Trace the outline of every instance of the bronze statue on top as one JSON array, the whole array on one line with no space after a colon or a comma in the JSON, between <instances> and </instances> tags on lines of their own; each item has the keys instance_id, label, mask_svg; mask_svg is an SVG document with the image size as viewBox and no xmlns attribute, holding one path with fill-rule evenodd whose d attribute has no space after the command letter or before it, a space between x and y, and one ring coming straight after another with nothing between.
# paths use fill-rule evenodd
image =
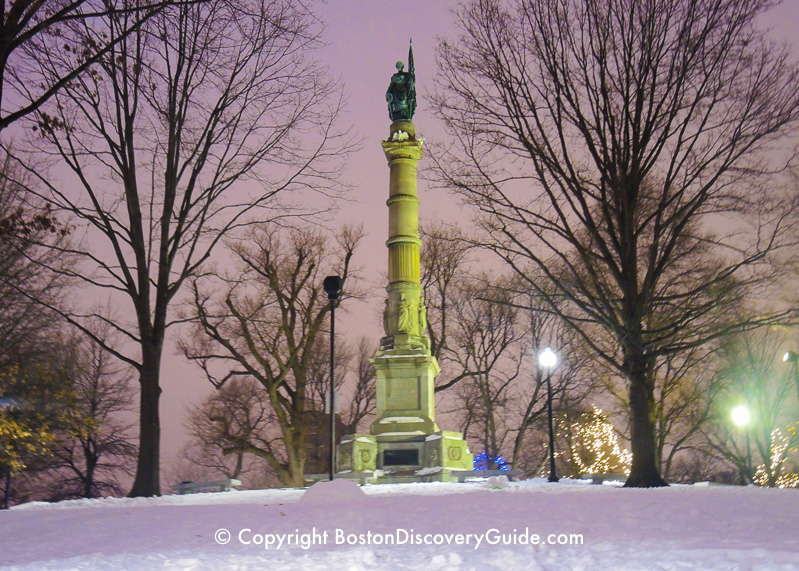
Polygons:
<instances>
[{"instance_id":1,"label":"bronze statue on top","mask_svg":"<svg viewBox=\"0 0 799 571\"><path fill-rule=\"evenodd\" d=\"M415 72L411 42L409 50L408 63L409 72L403 71L404 65L401 61L396 62L397 72L392 76L390 84L386 93L386 99L388 103L389 115L392 121L411 121L416 108Z\"/></svg>"}]
</instances>

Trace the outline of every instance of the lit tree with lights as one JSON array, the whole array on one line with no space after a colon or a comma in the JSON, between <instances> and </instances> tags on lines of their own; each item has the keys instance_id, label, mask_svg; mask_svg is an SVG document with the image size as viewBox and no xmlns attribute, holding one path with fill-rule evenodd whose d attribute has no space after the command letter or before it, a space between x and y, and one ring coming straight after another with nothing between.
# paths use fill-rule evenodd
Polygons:
<instances>
[{"instance_id":1,"label":"lit tree with lights","mask_svg":"<svg viewBox=\"0 0 799 571\"><path fill-rule=\"evenodd\" d=\"M620 446L614 426L603 411L592 404L592 411L584 413L575 422L567 424L568 428L566 432L567 444L570 455L570 464L574 475L585 474L621 473L628 475L630 471L632 460L632 454Z\"/></svg>"},{"instance_id":2,"label":"lit tree with lights","mask_svg":"<svg viewBox=\"0 0 799 571\"><path fill-rule=\"evenodd\" d=\"M789 436L784 435L779 428L773 430L771 434L771 453L768 467L764 464L759 466L754 476L754 483L764 487L799 488L799 473L788 471L789 452L797 452L796 442L798 422L788 428Z\"/></svg>"}]
</instances>

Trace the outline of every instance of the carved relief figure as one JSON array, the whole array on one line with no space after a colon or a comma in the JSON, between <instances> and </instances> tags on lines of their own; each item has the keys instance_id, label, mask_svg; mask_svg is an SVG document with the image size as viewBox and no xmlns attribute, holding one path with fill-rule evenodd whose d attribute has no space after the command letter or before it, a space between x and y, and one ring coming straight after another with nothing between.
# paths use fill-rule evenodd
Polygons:
<instances>
[{"instance_id":1,"label":"carved relief figure","mask_svg":"<svg viewBox=\"0 0 799 571\"><path fill-rule=\"evenodd\" d=\"M421 298L419 308L418 323L419 321L419 334L424 335L427 328L426 307L425 303L424 298Z\"/></svg>"},{"instance_id":2,"label":"carved relief figure","mask_svg":"<svg viewBox=\"0 0 799 571\"><path fill-rule=\"evenodd\" d=\"M397 331L401 333L409 333L412 327L411 308L411 304L406 300L405 294L401 294L399 305L399 309L398 326Z\"/></svg>"}]
</instances>

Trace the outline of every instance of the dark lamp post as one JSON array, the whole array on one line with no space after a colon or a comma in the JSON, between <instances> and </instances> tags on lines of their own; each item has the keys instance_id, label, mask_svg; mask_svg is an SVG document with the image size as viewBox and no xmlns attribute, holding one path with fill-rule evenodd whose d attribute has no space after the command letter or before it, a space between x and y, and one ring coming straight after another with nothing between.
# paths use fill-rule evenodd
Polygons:
<instances>
[{"instance_id":1,"label":"dark lamp post","mask_svg":"<svg viewBox=\"0 0 799 571\"><path fill-rule=\"evenodd\" d=\"M335 331L335 312L336 302L341 295L343 284L343 280L338 276L327 276L323 282L323 288L327 295L330 302L331 323L330 332L330 394L329 398L330 414L330 451L329 458L330 462L329 475L330 482L334 479L335 469L335 406L334 398L335 394L334 373Z\"/></svg>"},{"instance_id":2,"label":"dark lamp post","mask_svg":"<svg viewBox=\"0 0 799 571\"><path fill-rule=\"evenodd\" d=\"M547 387L547 404L549 437L549 449L550 469L549 482L558 482L559 480L556 474L553 411L551 381L551 374L558 361L557 355L550 347L546 347L539 355L538 360L539 365L546 371L547 375L546 379Z\"/></svg>"}]
</instances>

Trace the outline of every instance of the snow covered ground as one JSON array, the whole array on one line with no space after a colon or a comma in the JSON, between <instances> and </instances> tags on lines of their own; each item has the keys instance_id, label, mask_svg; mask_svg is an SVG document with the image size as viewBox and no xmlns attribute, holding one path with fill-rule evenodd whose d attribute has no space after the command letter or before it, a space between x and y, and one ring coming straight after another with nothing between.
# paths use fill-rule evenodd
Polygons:
<instances>
[{"instance_id":1,"label":"snow covered ground","mask_svg":"<svg viewBox=\"0 0 799 571\"><path fill-rule=\"evenodd\" d=\"M349 481L320 482L308 490L263 490L140 499L81 500L54 504L31 503L0 513L0 567L15 569L290 569L294 570L361 569L422 569L426 571L464 569L799 569L799 491L728 487L673 486L665 489L633 490L563 480L558 485L536 480L508 484L505 480L459 484L405 484L358 487Z\"/></svg>"}]
</instances>

